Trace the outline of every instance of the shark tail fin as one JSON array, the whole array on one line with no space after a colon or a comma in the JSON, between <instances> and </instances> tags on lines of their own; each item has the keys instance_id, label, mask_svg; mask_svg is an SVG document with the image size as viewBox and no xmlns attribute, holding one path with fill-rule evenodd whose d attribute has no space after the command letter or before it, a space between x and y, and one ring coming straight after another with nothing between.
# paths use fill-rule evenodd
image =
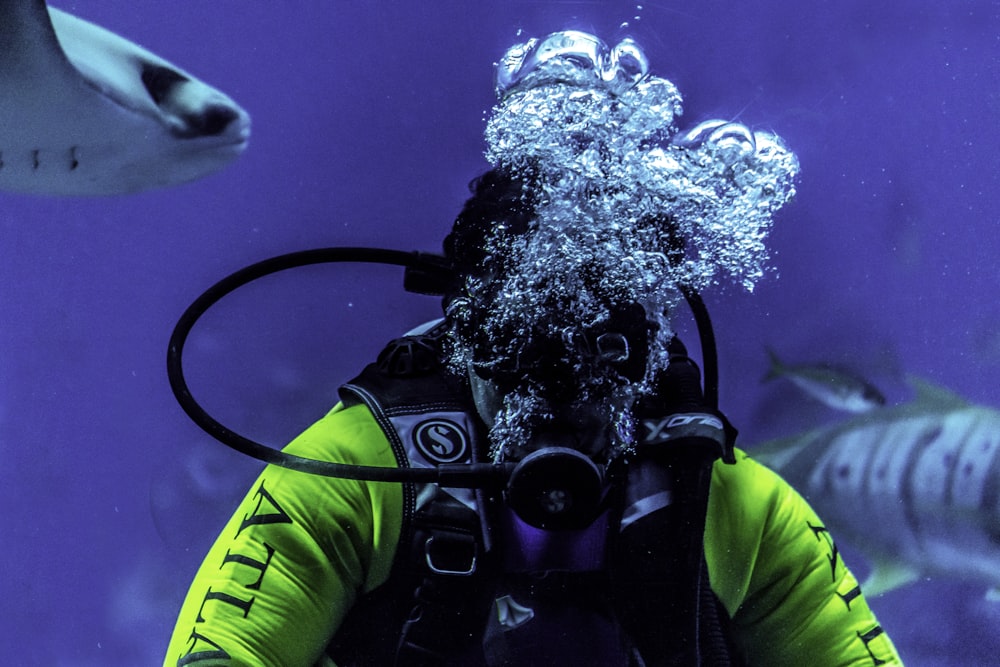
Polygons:
<instances>
[{"instance_id":1,"label":"shark tail fin","mask_svg":"<svg viewBox=\"0 0 1000 667\"><path fill-rule=\"evenodd\" d=\"M779 472L803 450L811 444L813 440L812 434L807 434L776 439L756 445L748 451L753 459Z\"/></svg>"},{"instance_id":2,"label":"shark tail fin","mask_svg":"<svg viewBox=\"0 0 1000 667\"><path fill-rule=\"evenodd\" d=\"M918 376L912 374L907 376L908 383L912 386L916 394L914 402L938 409L958 409L968 407L969 402L957 394L950 390Z\"/></svg>"}]
</instances>

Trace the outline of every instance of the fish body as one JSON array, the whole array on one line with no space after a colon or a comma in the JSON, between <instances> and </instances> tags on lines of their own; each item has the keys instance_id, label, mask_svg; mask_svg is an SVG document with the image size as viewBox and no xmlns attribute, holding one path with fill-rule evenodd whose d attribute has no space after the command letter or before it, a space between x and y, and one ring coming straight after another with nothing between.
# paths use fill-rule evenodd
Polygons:
<instances>
[{"instance_id":1,"label":"fish body","mask_svg":"<svg viewBox=\"0 0 1000 667\"><path fill-rule=\"evenodd\" d=\"M805 393L834 409L855 413L862 413L884 405L886 400L883 394L867 381L848 371L824 364L809 365L805 364L797 365L785 364L773 351L769 350L771 365L764 381L782 377L790 381Z\"/></svg>"},{"instance_id":2,"label":"fish body","mask_svg":"<svg viewBox=\"0 0 1000 667\"><path fill-rule=\"evenodd\" d=\"M992 591L1000 590L1000 411L967 403L958 396L929 384L914 380L919 394L913 402L860 415L843 423L753 449L753 456L776 470L811 503L835 535L856 547L872 562L872 574L862 587L872 596L925 576L951 577L984 583Z\"/></svg>"},{"instance_id":3,"label":"fish body","mask_svg":"<svg viewBox=\"0 0 1000 667\"><path fill-rule=\"evenodd\" d=\"M98 195L119 194L172 185L200 178L225 166L244 150L249 136L249 116L231 98L156 55L99 26L45 5L42 0L0 0L0 175L0 190L46 195Z\"/></svg>"}]
</instances>

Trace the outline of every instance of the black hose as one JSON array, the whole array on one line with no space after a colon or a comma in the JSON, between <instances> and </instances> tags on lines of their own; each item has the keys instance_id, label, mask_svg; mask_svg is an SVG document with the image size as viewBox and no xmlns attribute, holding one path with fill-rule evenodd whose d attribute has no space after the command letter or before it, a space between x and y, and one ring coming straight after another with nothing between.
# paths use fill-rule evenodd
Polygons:
<instances>
[{"instance_id":1,"label":"black hose","mask_svg":"<svg viewBox=\"0 0 1000 667\"><path fill-rule=\"evenodd\" d=\"M702 367L704 388L703 392L705 405L713 410L718 410L719 395L717 349L712 325L708 312L701 297L694 289L687 287L682 287L682 291L696 322L702 350Z\"/></svg>"},{"instance_id":2,"label":"black hose","mask_svg":"<svg viewBox=\"0 0 1000 667\"><path fill-rule=\"evenodd\" d=\"M357 263L376 263L403 266L423 274L440 276L448 270L443 258L428 254L372 248L330 247L289 253L264 260L232 273L209 288L188 307L178 321L169 340L167 355L167 374L174 396L187 415L208 434L236 451L267 463L316 475L371 481L434 483L452 487L478 487L504 481L506 474L504 466L483 463L470 465L439 466L434 468L388 468L347 464L311 459L286 453L240 435L214 419L193 397L183 374L183 349L191 330L202 315L221 299L238 288L264 276L288 269L314 264L346 262Z\"/></svg>"}]
</instances>

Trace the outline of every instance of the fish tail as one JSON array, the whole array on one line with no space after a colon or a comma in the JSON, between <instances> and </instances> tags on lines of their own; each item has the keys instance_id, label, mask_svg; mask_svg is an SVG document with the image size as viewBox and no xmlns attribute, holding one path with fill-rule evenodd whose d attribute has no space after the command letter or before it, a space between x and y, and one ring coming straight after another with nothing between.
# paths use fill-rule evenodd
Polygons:
<instances>
[{"instance_id":1,"label":"fish tail","mask_svg":"<svg viewBox=\"0 0 1000 667\"><path fill-rule=\"evenodd\" d=\"M770 363L769 369L763 377L761 381L766 382L782 376L785 372L785 366L771 347L765 345L765 349L769 357Z\"/></svg>"}]
</instances>

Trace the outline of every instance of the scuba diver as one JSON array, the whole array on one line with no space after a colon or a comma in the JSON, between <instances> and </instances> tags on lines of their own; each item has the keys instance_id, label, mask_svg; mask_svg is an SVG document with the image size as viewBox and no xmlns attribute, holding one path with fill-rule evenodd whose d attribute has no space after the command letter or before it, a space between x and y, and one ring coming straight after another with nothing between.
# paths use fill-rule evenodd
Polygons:
<instances>
[{"instance_id":1,"label":"scuba diver","mask_svg":"<svg viewBox=\"0 0 1000 667\"><path fill-rule=\"evenodd\" d=\"M566 31L511 47L496 68L498 98L485 132L491 169L477 179L444 244L444 256L407 260L406 288L443 297L443 317L390 342L376 360L340 389L340 403L278 453L241 438L202 415L176 372L170 379L183 406L216 436L268 463L208 553L190 588L166 653L164 666L531 665L715 666L728 665L885 665L902 663L821 521L789 484L735 447L736 430L719 410L714 338L698 291L727 275L749 289L767 268L764 240L774 213L793 195L798 162L776 136L724 121L707 121L679 134L680 95L669 81L649 75L645 53L630 39L610 48L590 34ZM690 357L671 323L686 301L700 333L701 367ZM174 333L169 360L177 371L184 334Z\"/></svg>"}]
</instances>

